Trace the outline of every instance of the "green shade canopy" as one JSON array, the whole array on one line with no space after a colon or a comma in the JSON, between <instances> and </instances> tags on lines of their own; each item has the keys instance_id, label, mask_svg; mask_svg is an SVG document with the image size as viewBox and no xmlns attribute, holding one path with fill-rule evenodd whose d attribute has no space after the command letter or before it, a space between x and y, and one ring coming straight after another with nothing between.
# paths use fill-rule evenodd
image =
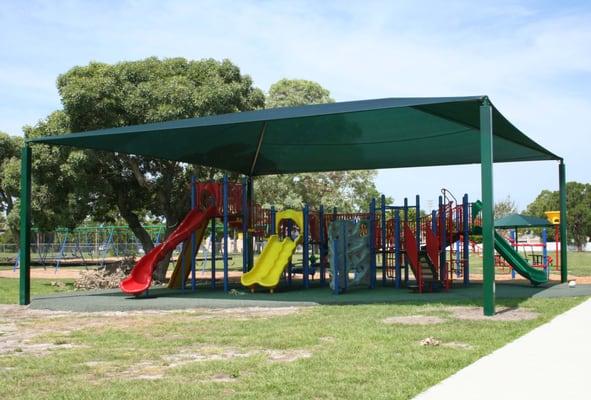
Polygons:
<instances>
[{"instance_id":1,"label":"green shade canopy","mask_svg":"<svg viewBox=\"0 0 591 400\"><path fill-rule=\"evenodd\" d=\"M262 110L107 129L46 137L34 138L31 142L61 145L140 155L215 167L252 176L284 173L391 168L480 163L479 108L486 96L438 98L391 98ZM546 160L559 160L560 158L530 139L515 127L493 106L494 162Z\"/></svg>"},{"instance_id":2,"label":"green shade canopy","mask_svg":"<svg viewBox=\"0 0 591 400\"><path fill-rule=\"evenodd\" d=\"M552 226L552 224L546 219L537 217L518 214L511 214L494 221L495 228L506 228L504 229L513 228L541 227Z\"/></svg>"}]
</instances>

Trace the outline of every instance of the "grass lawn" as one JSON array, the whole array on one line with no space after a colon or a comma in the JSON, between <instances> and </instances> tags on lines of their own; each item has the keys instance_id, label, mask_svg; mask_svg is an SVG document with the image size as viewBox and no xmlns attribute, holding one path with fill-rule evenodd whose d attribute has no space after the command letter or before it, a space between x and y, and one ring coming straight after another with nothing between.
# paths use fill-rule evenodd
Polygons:
<instances>
[{"instance_id":1,"label":"grass lawn","mask_svg":"<svg viewBox=\"0 0 591 400\"><path fill-rule=\"evenodd\" d=\"M45 279L31 279L31 296L33 297L39 295L69 291L73 290L73 280ZM17 304L19 297L19 279L9 278L4 278L0 277L0 304ZM65 286L56 286L52 285L52 282L60 282Z\"/></svg>"},{"instance_id":2,"label":"grass lawn","mask_svg":"<svg viewBox=\"0 0 591 400\"><path fill-rule=\"evenodd\" d=\"M13 399L184 399L188 398L211 399L363 399L408 399L476 360L581 302L584 298L536 299L500 301L499 305L523 308L539 313L536 319L505 321L461 320L454 316L459 306L474 306L476 303L446 303L386 304L306 307L298 309L243 309L121 314L49 314L19 309L0 312L0 333L8 343L17 336L29 338L0 356L0 399ZM427 316L443 318L440 323L428 325L385 324L382 320L394 316ZM422 346L419 342L430 336L442 342L439 346Z\"/></svg>"}]
</instances>

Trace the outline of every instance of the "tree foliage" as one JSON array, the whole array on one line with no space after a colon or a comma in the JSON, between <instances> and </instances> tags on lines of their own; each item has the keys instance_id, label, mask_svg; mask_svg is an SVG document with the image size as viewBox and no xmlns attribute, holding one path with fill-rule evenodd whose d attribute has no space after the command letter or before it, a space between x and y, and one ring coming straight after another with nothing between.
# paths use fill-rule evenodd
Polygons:
<instances>
[{"instance_id":1,"label":"tree foliage","mask_svg":"<svg viewBox=\"0 0 591 400\"><path fill-rule=\"evenodd\" d=\"M248 76L241 74L239 68L227 60L219 61L212 60L188 61L182 58L166 59L149 58L139 61L108 64L95 62L69 70L58 78L57 87L64 107L32 126L24 127L27 138L78 131L82 131L257 109L265 106L265 97ZM200 180L218 178L222 171L211 168L137 156L41 145L33 145L33 223L46 231L60 226L73 228L89 217L98 222L113 222L122 218L130 227L147 253L154 245L142 224L156 218L166 223L169 234L189 209L189 184L191 174ZM366 210L371 198L379 195L374 183L376 171L353 171L261 177L255 180L257 201L285 207L300 207L305 203L315 207L321 204L344 211ZM273 85L266 100L267 106L272 107L331 102L330 93L315 82L284 79ZM13 153L6 151L1 161L4 163L1 190L14 194L18 192L19 164ZM12 226L18 226L18 205L13 202L10 212ZM163 278L169 261L165 259L156 271L157 278ZM4 152L5 138L0 136L0 151Z\"/></svg>"},{"instance_id":2,"label":"tree foliage","mask_svg":"<svg viewBox=\"0 0 591 400\"><path fill-rule=\"evenodd\" d=\"M516 204L514 200L513 201L509 195L505 199L495 203L494 210L494 218L499 219L504 217L510 214L513 214L518 212Z\"/></svg>"},{"instance_id":3,"label":"tree foliage","mask_svg":"<svg viewBox=\"0 0 591 400\"><path fill-rule=\"evenodd\" d=\"M591 235L591 184L587 184L576 182L569 182L566 184L567 198L567 230L568 238L573 241L577 249L581 250ZM547 211L559 210L559 192L555 191L543 190L532 203L528 205L526 212L530 215L546 218L544 212ZM553 233L549 232L550 236L553 237Z\"/></svg>"},{"instance_id":4,"label":"tree foliage","mask_svg":"<svg viewBox=\"0 0 591 400\"><path fill-rule=\"evenodd\" d=\"M300 208L305 204L317 209L321 204L329 208L336 207L341 212L366 211L371 199L380 196L373 182L377 173L376 171L345 171L343 172L336 172L301 174L275 175L256 179L255 194L257 202L267 207L272 205L282 208Z\"/></svg>"},{"instance_id":5,"label":"tree foliage","mask_svg":"<svg viewBox=\"0 0 591 400\"><path fill-rule=\"evenodd\" d=\"M313 104L331 103L335 101L330 97L330 92L319 84L313 81L298 79L282 79L271 85L266 101L266 108L288 107Z\"/></svg>"},{"instance_id":6,"label":"tree foliage","mask_svg":"<svg viewBox=\"0 0 591 400\"><path fill-rule=\"evenodd\" d=\"M249 76L241 74L239 68L227 60L220 61L212 60L188 61L182 58L166 59L149 58L139 61L110 64L93 62L86 66L75 67L59 77L57 85L64 109L63 113L66 126L48 133L90 130L249 110L264 107L264 94L255 88ZM142 224L146 216L161 218L167 225L168 233L174 229L189 209L189 176L194 175L199 179L210 179L220 172L214 169L143 157L92 151L75 151L61 148L53 151L66 152L68 164L74 163L79 171L90 173L89 184L80 186L90 197L82 200L89 208L89 214L98 220L114 217L113 209L125 220L141 243L147 253L153 246L152 240ZM166 259L157 269L157 276L162 278L168 264ZM64 168L55 169L53 164L50 170L58 180ZM44 134L43 125L34 127L35 134ZM74 189L68 193L77 195L79 191Z\"/></svg>"},{"instance_id":7,"label":"tree foliage","mask_svg":"<svg viewBox=\"0 0 591 400\"><path fill-rule=\"evenodd\" d=\"M18 196L20 172L20 150L23 144L22 138L9 135L0 131L0 211L9 214L14 207L15 201Z\"/></svg>"}]
</instances>

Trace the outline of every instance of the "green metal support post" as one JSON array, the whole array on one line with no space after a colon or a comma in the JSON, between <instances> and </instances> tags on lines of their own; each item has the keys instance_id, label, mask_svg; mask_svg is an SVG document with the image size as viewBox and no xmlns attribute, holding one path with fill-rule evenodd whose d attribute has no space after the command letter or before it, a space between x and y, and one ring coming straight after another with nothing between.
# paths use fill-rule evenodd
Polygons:
<instances>
[{"instance_id":1,"label":"green metal support post","mask_svg":"<svg viewBox=\"0 0 591 400\"><path fill-rule=\"evenodd\" d=\"M559 186L560 208L560 256L561 278L561 282L563 283L567 282L568 277L567 254L567 248L568 244L567 239L567 204L566 181L566 174L564 161L562 159L559 164Z\"/></svg>"},{"instance_id":2,"label":"green metal support post","mask_svg":"<svg viewBox=\"0 0 591 400\"><path fill-rule=\"evenodd\" d=\"M19 274L20 278L19 305L26 305L30 304L30 248L31 226L31 209L30 205L31 197L31 147L26 143L22 150L21 161L20 199L20 226L19 249Z\"/></svg>"},{"instance_id":3,"label":"green metal support post","mask_svg":"<svg viewBox=\"0 0 591 400\"><path fill-rule=\"evenodd\" d=\"M255 220L254 209L254 181L252 176L249 176L247 183L247 206L249 210L249 214L250 222L249 227L254 229ZM248 261L247 259L248 267L248 271L250 271L254 264L254 231L249 229L248 236Z\"/></svg>"},{"instance_id":4,"label":"green metal support post","mask_svg":"<svg viewBox=\"0 0 591 400\"><path fill-rule=\"evenodd\" d=\"M491 316L495 314L495 281L494 258L494 232L493 209L494 200L493 191L493 137L492 114L492 107L487 97L485 97L480 107L480 136L481 158L481 180L482 200L483 206L482 210L483 262L483 297L484 315Z\"/></svg>"}]
</instances>

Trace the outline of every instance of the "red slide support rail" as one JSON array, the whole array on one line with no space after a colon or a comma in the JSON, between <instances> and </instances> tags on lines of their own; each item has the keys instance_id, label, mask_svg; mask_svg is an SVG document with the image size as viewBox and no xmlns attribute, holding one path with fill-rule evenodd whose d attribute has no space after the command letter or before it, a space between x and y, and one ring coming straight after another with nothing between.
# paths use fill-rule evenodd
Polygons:
<instances>
[{"instance_id":1,"label":"red slide support rail","mask_svg":"<svg viewBox=\"0 0 591 400\"><path fill-rule=\"evenodd\" d=\"M439 253L440 247L439 243L440 239L428 226L426 232L426 245L427 253L433 264L439 272Z\"/></svg>"},{"instance_id":2,"label":"red slide support rail","mask_svg":"<svg viewBox=\"0 0 591 400\"><path fill-rule=\"evenodd\" d=\"M407 256L412 269L414 274L417 279L418 289L421 294L423 287L423 283L421 267L419 261L419 256L418 245L416 241L414 233L410 227L406 222L404 225L404 244Z\"/></svg>"}]
</instances>

